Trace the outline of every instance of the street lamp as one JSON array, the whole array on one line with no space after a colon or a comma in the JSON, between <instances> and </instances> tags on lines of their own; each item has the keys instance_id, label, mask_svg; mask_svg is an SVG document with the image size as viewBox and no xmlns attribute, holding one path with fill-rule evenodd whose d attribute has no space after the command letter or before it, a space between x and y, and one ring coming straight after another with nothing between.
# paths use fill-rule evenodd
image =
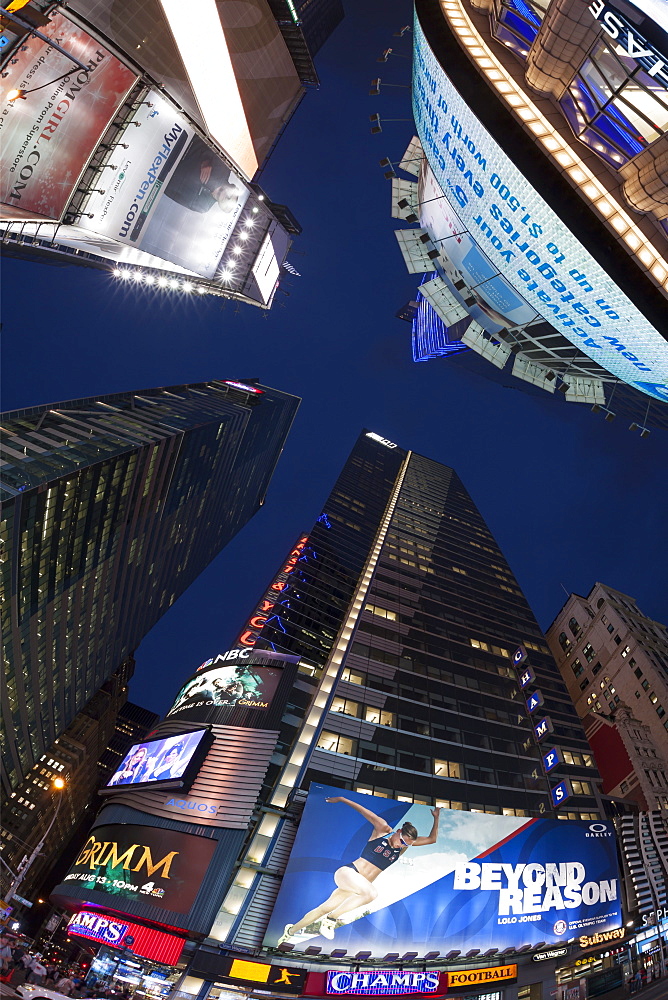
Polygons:
<instances>
[{"instance_id":1,"label":"street lamp","mask_svg":"<svg viewBox=\"0 0 668 1000\"><path fill-rule=\"evenodd\" d=\"M43 846L57 818L62 800L62 795L56 796L56 807L52 818L39 842L30 854L19 866L10 887L4 895L5 902L8 902L15 894L24 878L34 862L41 852ZM57 776L52 780L52 790L55 792L61 792L66 786L66 782L64 778Z\"/></svg>"},{"instance_id":2,"label":"street lamp","mask_svg":"<svg viewBox=\"0 0 668 1000\"><path fill-rule=\"evenodd\" d=\"M8 92L6 98L9 102L13 102L19 99L26 99L26 96L39 90L46 88L72 74L72 73L77 67L73 66L60 76L46 83L34 88L26 90L20 89L13 89Z\"/></svg>"}]
</instances>

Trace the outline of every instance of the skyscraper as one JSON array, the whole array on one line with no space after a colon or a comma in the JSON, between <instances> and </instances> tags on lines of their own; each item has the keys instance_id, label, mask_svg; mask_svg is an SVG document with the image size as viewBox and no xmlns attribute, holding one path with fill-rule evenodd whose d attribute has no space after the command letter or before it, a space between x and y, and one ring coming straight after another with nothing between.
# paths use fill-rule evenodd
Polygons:
<instances>
[{"instance_id":1,"label":"skyscraper","mask_svg":"<svg viewBox=\"0 0 668 1000\"><path fill-rule=\"evenodd\" d=\"M633 714L647 726L655 743L664 746L668 729L668 634L664 625L650 618L639 609L634 598L599 582L594 585L586 596L571 593L545 634L580 718L590 713L611 715L623 701ZM668 790L668 782L662 781L655 787L665 795Z\"/></svg>"},{"instance_id":2,"label":"skyscraper","mask_svg":"<svg viewBox=\"0 0 668 1000\"><path fill-rule=\"evenodd\" d=\"M508 816L592 820L601 819L597 771L581 725L529 606L506 561L465 487L452 469L405 450L371 431L359 438L313 528L299 540L292 558L262 599L236 643L300 655L303 666L279 735L280 755L271 759L262 790L262 801L269 810L300 802L313 781L357 792L457 810ZM265 827L261 825L246 854L248 880L239 875L224 901L210 936L249 948L260 945L276 884L275 875L249 877L253 866L266 864L279 873L291 835L287 826L265 855ZM540 755L556 743L562 750L560 777L569 776L571 797L555 806ZM540 695L540 711L532 718L519 684L512 656L519 645L526 650ZM547 718L549 736L541 751L535 729Z\"/></svg>"},{"instance_id":3,"label":"skyscraper","mask_svg":"<svg viewBox=\"0 0 668 1000\"><path fill-rule=\"evenodd\" d=\"M3 528L6 557L3 568L6 603L5 632L8 670L3 696L3 784L8 791L16 785L172 604L263 503L267 488L298 406L298 399L280 391L235 381L215 381L118 394L20 410L5 414L2 475Z\"/></svg>"},{"instance_id":4,"label":"skyscraper","mask_svg":"<svg viewBox=\"0 0 668 1000\"><path fill-rule=\"evenodd\" d=\"M592 924L617 936L622 919L613 827L604 817L594 761L575 711L529 606L485 522L454 471L369 431L363 431L311 530L298 536L228 649L211 656L186 679L168 715L152 732L152 747L104 790L108 797L79 856L53 892L52 901L92 919L91 910L138 919L201 942L178 988L208 999L230 983L250 989L298 974L305 996L327 997L322 962L336 964L346 983L351 963L363 977L374 975L370 957L418 976L430 975L430 986L503 983L507 1000L554 977L556 958L569 954L568 944ZM189 775L171 772L173 757L201 740L205 757ZM463 898L438 898L462 857ZM347 899L342 914L307 910L340 890ZM360 850L364 866L381 854L372 885L358 868ZM247 955L278 956L280 965L248 966ZM341 889L340 880L354 878L365 890L356 913L358 889ZM283 968L286 950L310 969ZM483 858L487 882L471 894ZM393 892L374 911L373 900L390 885ZM318 814L318 833L304 846ZM400 858L389 883L384 871ZM574 894L564 905L561 885ZM546 941L564 946L543 953Z\"/></svg>"}]
</instances>

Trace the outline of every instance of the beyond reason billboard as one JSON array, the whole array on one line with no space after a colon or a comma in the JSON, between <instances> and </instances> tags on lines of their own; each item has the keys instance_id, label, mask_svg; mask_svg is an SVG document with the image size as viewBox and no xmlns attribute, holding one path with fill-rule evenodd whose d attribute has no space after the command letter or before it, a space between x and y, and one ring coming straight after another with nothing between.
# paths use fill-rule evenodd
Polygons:
<instances>
[{"instance_id":1,"label":"beyond reason billboard","mask_svg":"<svg viewBox=\"0 0 668 1000\"><path fill-rule=\"evenodd\" d=\"M391 951L419 951L478 948L483 950L562 942L576 936L622 927L619 877L613 824L608 822L575 822L470 813L418 805L312 784L294 845L264 942L270 948L285 940L299 950L310 945L346 949L352 954L364 949L379 957Z\"/></svg>"}]
</instances>

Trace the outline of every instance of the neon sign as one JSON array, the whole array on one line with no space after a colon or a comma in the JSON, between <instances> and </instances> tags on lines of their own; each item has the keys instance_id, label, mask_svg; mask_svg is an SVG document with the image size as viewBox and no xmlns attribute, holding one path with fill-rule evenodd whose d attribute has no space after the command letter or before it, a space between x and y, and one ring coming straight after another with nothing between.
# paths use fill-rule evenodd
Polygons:
<instances>
[{"instance_id":1,"label":"neon sign","mask_svg":"<svg viewBox=\"0 0 668 1000\"><path fill-rule=\"evenodd\" d=\"M331 971L327 972L327 994L342 995L348 994L377 996L384 995L396 995L416 993L435 993L439 988L440 974L436 971L396 971L373 970L355 972Z\"/></svg>"},{"instance_id":2,"label":"neon sign","mask_svg":"<svg viewBox=\"0 0 668 1000\"><path fill-rule=\"evenodd\" d=\"M366 436L377 442L382 444L388 448L393 449L397 447L396 443L390 441L373 432L367 432Z\"/></svg>"},{"instance_id":3,"label":"neon sign","mask_svg":"<svg viewBox=\"0 0 668 1000\"><path fill-rule=\"evenodd\" d=\"M279 596L287 586L288 578L294 569L302 554L308 540L308 536L302 536L291 551L286 562L272 583L264 597L248 620L237 641L237 645L241 647L252 647L256 644L260 631L269 619L270 613L274 608Z\"/></svg>"}]
</instances>

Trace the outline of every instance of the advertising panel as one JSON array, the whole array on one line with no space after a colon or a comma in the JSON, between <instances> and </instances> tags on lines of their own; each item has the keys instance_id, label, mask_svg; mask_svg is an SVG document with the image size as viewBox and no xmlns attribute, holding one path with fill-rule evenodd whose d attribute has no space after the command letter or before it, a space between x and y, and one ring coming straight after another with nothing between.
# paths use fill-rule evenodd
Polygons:
<instances>
[{"instance_id":1,"label":"advertising panel","mask_svg":"<svg viewBox=\"0 0 668 1000\"><path fill-rule=\"evenodd\" d=\"M499 273L515 293L578 348L617 377L649 395L668 401L668 344L529 183L471 111L452 84L432 52L416 18L414 40L413 108L418 134L437 183L434 197L444 192L453 216L431 231L436 240L467 230L459 246L452 238L444 245L449 256L453 246L460 255L472 240L480 246L468 276L477 278L473 283L495 284ZM431 228L435 207L441 204L444 215L448 213L446 198L424 207L423 224ZM491 306L503 316L513 319L521 308L510 302Z\"/></svg>"},{"instance_id":2,"label":"advertising panel","mask_svg":"<svg viewBox=\"0 0 668 1000\"><path fill-rule=\"evenodd\" d=\"M13 89L26 90L26 97L10 102L4 98L0 112L0 141L1 145L0 200L4 204L3 217L60 219L80 176L97 143L137 78L132 72L89 35L60 12L55 12L45 32L58 41L59 45L90 68L86 71L73 66L72 61L39 38L28 35L6 68L9 75L3 83L4 94ZM70 70L70 75L58 80Z\"/></svg>"},{"instance_id":3,"label":"advertising panel","mask_svg":"<svg viewBox=\"0 0 668 1000\"><path fill-rule=\"evenodd\" d=\"M95 827L63 881L63 885L75 883L89 889L108 894L117 899L117 908L122 910L122 899L139 899L159 908L185 914L192 906L216 847L216 842L210 839L160 828L125 824Z\"/></svg>"},{"instance_id":4,"label":"advertising panel","mask_svg":"<svg viewBox=\"0 0 668 1000\"><path fill-rule=\"evenodd\" d=\"M91 912L80 911L72 915L67 926L67 933L78 936L117 948L130 948L133 954L169 964L174 964L178 961L186 939L134 923Z\"/></svg>"},{"instance_id":5,"label":"advertising panel","mask_svg":"<svg viewBox=\"0 0 668 1000\"><path fill-rule=\"evenodd\" d=\"M81 218L78 226L175 264L193 274L209 278L214 277L226 245L250 193L248 187L194 131L172 105L156 92L149 92L147 102L137 109L132 120L139 127L126 129L122 140L129 148L113 152L118 169L106 168L104 193L94 192L87 201L86 210L93 218Z\"/></svg>"},{"instance_id":6,"label":"advertising panel","mask_svg":"<svg viewBox=\"0 0 668 1000\"><path fill-rule=\"evenodd\" d=\"M201 670L184 685L167 715L212 722L223 721L231 708L244 707L264 711L269 708L282 674L281 669L256 665L245 662L217 665L205 670Z\"/></svg>"},{"instance_id":7,"label":"advertising panel","mask_svg":"<svg viewBox=\"0 0 668 1000\"><path fill-rule=\"evenodd\" d=\"M312 783L294 846L264 941L269 948L285 940L298 950L311 945L347 949L351 955L362 949L379 958L389 952L441 950L445 939L449 948L464 950L515 947L562 942L583 933L605 932L621 926L622 920L615 838L612 822L591 823L485 815L398 802L325 786Z\"/></svg>"},{"instance_id":8,"label":"advertising panel","mask_svg":"<svg viewBox=\"0 0 668 1000\"><path fill-rule=\"evenodd\" d=\"M179 779L183 779L191 763L203 756L196 751L209 749L212 741L210 730L203 729L192 732L184 733L133 745L120 765L105 787L110 788L122 785L161 785L167 782L172 783Z\"/></svg>"}]
</instances>

